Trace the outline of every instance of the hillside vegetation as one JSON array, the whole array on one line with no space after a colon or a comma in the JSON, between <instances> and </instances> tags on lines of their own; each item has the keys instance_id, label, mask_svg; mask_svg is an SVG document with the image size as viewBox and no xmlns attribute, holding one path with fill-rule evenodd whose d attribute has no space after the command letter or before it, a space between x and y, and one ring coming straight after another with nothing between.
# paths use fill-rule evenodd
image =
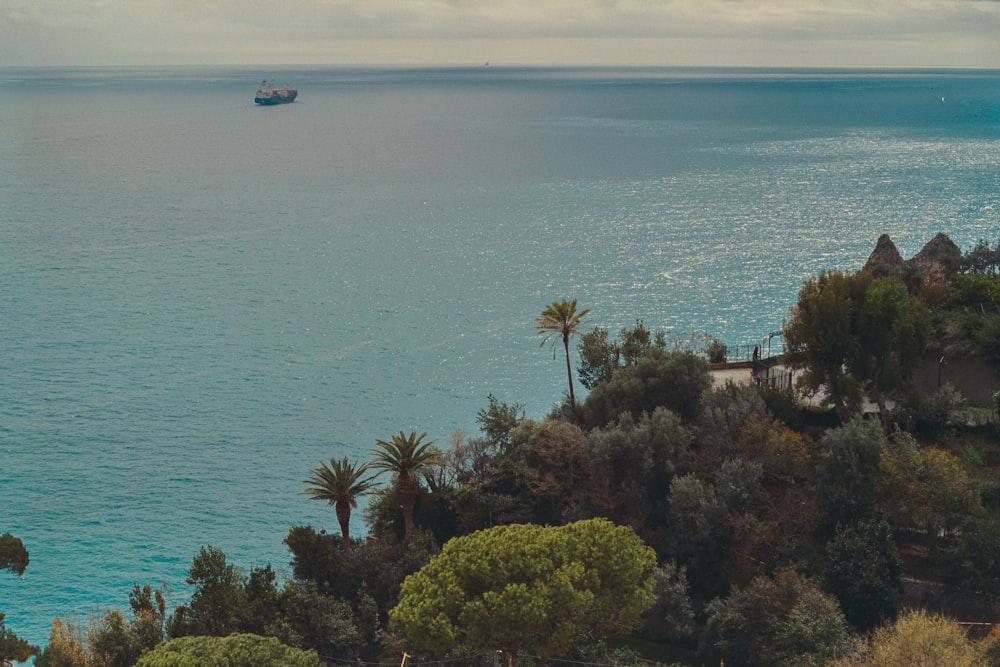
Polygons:
<instances>
[{"instance_id":1,"label":"hillside vegetation","mask_svg":"<svg viewBox=\"0 0 1000 667\"><path fill-rule=\"evenodd\" d=\"M929 393L917 391L910 379L929 355L976 359L1000 369L1000 248L981 243L965 254L940 234L911 260L903 260L887 236L857 273L827 272L806 282L784 327L790 365L800 377L795 389L714 383L706 356L638 323L616 335L587 321L601 309L579 310L575 301L559 301L544 309L538 327L568 365L573 340L579 364L569 368L566 399L542 420L526 418L522 405L489 396L476 417L481 433L435 442L422 433L374 434L368 461L333 460L303 474L308 494L331 505L329 526L291 526L286 538L293 576L281 582L270 565L241 569L208 544L193 559L187 582L194 592L189 602L169 611L161 589L135 583L126 613L111 609L94 614L84 627L56 618L48 645L38 651L37 666L109 666L168 663L175 651L224 651L218 642L177 643L179 637L255 636L231 643L247 656L224 664L253 664L254 651L277 655L291 646L306 664L380 663L489 665L609 664L750 665L1000 665L1000 645L990 627L1000 611L1000 457L995 416L973 419L960 390L946 384ZM350 513L364 497L365 537L349 536ZM575 395L574 380L588 392Z\"/></svg>"}]
</instances>

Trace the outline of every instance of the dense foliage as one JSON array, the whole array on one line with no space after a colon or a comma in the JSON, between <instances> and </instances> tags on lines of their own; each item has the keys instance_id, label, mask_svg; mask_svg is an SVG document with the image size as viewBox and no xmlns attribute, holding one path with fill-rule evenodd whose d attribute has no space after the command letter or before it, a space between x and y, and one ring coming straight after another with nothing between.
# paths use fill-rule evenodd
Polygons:
<instances>
[{"instance_id":1,"label":"dense foliage","mask_svg":"<svg viewBox=\"0 0 1000 667\"><path fill-rule=\"evenodd\" d=\"M875 278L867 272L852 274L825 272L819 278L808 281L801 291L798 302L784 331L788 347L786 363L804 369L801 386L814 394L822 391L833 403L842 422L848 421L852 412L856 412L859 399L864 395L877 405L884 423L887 419L886 400L893 392L903 389L922 360L926 347L930 325L930 311L919 297L910 295L902 281L894 276Z\"/></svg>"},{"instance_id":2,"label":"dense foliage","mask_svg":"<svg viewBox=\"0 0 1000 667\"><path fill-rule=\"evenodd\" d=\"M510 665L521 650L539 656L544 660L567 653L589 633L601 637L612 631L629 632L653 601L655 554L630 529L599 518L552 528L530 524L514 524L482 530L448 541L441 553L404 581L399 602L390 615L391 627L412 645L443 657L458 647L479 651L501 650Z\"/></svg>"},{"instance_id":3,"label":"dense foliage","mask_svg":"<svg viewBox=\"0 0 1000 667\"><path fill-rule=\"evenodd\" d=\"M137 663L137 667L201 667L208 664L217 667L318 667L322 664L314 651L304 651L286 646L272 637L262 637L250 634L234 634L226 637L184 637L164 643L142 657Z\"/></svg>"},{"instance_id":4,"label":"dense foliage","mask_svg":"<svg viewBox=\"0 0 1000 667\"><path fill-rule=\"evenodd\" d=\"M38 653L38 647L33 646L6 627L4 622L5 614L0 611L0 665L9 660L25 661ZM9 533L5 533L0 536L0 570L6 569L19 575L23 574L29 562L29 555L21 540Z\"/></svg>"},{"instance_id":5,"label":"dense foliage","mask_svg":"<svg viewBox=\"0 0 1000 667\"><path fill-rule=\"evenodd\" d=\"M114 609L93 614L85 628L57 618L38 666L158 665L170 645L231 655L261 650L211 639L232 636L270 637L268 647L291 647L325 664L394 662L405 652L419 660L460 659L464 665L489 665L500 648L508 658L628 664L643 654L680 664L769 665L1000 664L1000 643L972 639L936 613L946 609L966 620L994 619L1000 606L1000 486L990 474L1000 455L994 423L971 425L961 396L949 385L928 396L911 391L910 375L927 354L977 354L1000 369L1000 254L984 243L963 257L943 243L938 264L877 263L857 273L827 272L806 282L785 326L789 363L799 369L798 390L715 383L706 357L719 351L708 335L702 348L650 330L640 321L613 337L607 329L579 330L584 311L570 301L552 303L535 324L569 360L569 336L579 336L579 380L589 393L576 399L571 372L566 402L543 419L527 418L523 405L490 397L475 418L482 432L473 437L456 434L441 448L414 431L376 440L370 463L331 459L306 480L308 494L334 505L339 533L295 525L286 536L292 575L283 581L269 565L243 570L209 545L193 558L187 581L192 597L170 612L160 589L134 585L130 617ZM350 509L363 497L368 536L360 540L349 533ZM5 566L16 571L22 559L7 539ZM393 482L373 487L369 470L389 471ZM931 662L917 661L911 650L923 650Z\"/></svg>"},{"instance_id":6,"label":"dense foliage","mask_svg":"<svg viewBox=\"0 0 1000 667\"><path fill-rule=\"evenodd\" d=\"M23 574L29 563L29 554L23 543L20 539L9 533L5 533L0 536L0 570L7 569L14 573L19 575Z\"/></svg>"},{"instance_id":7,"label":"dense foliage","mask_svg":"<svg viewBox=\"0 0 1000 667\"><path fill-rule=\"evenodd\" d=\"M38 652L37 647L32 646L24 639L19 637L12 631L5 626L4 620L5 616L4 613L0 613L0 665L5 661L26 661Z\"/></svg>"}]
</instances>

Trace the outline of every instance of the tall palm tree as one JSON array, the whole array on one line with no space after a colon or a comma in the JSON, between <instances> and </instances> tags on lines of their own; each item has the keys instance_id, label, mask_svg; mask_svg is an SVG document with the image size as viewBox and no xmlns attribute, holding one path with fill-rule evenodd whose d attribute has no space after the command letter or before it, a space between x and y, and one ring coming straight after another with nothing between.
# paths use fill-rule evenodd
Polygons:
<instances>
[{"instance_id":1,"label":"tall palm tree","mask_svg":"<svg viewBox=\"0 0 1000 667\"><path fill-rule=\"evenodd\" d=\"M591 309L586 309L576 312L577 300L555 302L546 307L537 321L536 327L538 334L544 336L541 345L544 346L551 338L555 347L556 340L561 340L564 347L569 387L570 403L571 409L575 410L575 399L572 374L569 353L569 342L572 335L581 335L579 331L582 318L589 313Z\"/></svg>"},{"instance_id":2,"label":"tall palm tree","mask_svg":"<svg viewBox=\"0 0 1000 667\"><path fill-rule=\"evenodd\" d=\"M394 481L404 517L404 538L409 536L413 526L413 513L419 486L417 475L424 468L442 465L442 453L434 446L434 441L423 442L427 434L423 433L418 436L415 431L406 436L402 431L397 435L393 435L389 441L376 440L377 449L373 452L375 457L371 464L375 468L390 472L394 475Z\"/></svg>"},{"instance_id":3,"label":"tall palm tree","mask_svg":"<svg viewBox=\"0 0 1000 667\"><path fill-rule=\"evenodd\" d=\"M303 492L316 500L324 500L334 507L341 530L344 554L349 558L351 553L349 530L351 510L357 507L357 498L372 489L374 476L364 477L372 467L369 463L359 465L345 457L341 461L330 458L329 465L323 462L320 467L312 470L313 476L303 482L312 485Z\"/></svg>"}]
</instances>

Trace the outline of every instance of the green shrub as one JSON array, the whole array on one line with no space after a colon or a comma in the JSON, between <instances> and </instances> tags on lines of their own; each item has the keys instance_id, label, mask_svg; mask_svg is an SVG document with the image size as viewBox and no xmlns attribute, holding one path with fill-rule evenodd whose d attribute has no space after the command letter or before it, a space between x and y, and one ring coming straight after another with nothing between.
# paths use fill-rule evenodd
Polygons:
<instances>
[{"instance_id":1,"label":"green shrub","mask_svg":"<svg viewBox=\"0 0 1000 667\"><path fill-rule=\"evenodd\" d=\"M951 286L949 299L951 306L969 306L974 307L985 306L1000 307L1000 276L977 274L956 274L951 277Z\"/></svg>"},{"instance_id":2,"label":"green shrub","mask_svg":"<svg viewBox=\"0 0 1000 667\"><path fill-rule=\"evenodd\" d=\"M248 634L234 634L226 637L191 636L178 638L157 647L145 655L136 663L136 667L200 667L207 664L216 667L320 667L321 663L315 651L304 651L286 646L274 638Z\"/></svg>"}]
</instances>

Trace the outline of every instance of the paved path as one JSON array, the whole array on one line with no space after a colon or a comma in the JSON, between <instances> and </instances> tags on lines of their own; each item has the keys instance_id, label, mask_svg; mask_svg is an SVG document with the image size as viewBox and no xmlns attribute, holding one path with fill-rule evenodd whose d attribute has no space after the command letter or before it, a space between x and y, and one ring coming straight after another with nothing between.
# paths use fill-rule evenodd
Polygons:
<instances>
[{"instance_id":1,"label":"paved path","mask_svg":"<svg viewBox=\"0 0 1000 667\"><path fill-rule=\"evenodd\" d=\"M713 380L713 386L723 386L728 380L740 385L747 385L752 383L751 368L722 368L710 370ZM810 397L797 393L798 400L806 405L821 406L825 396L822 390L815 395ZM865 398L862 402L862 412L867 413L878 413L878 406ZM771 368L780 371L788 370L784 366L776 365ZM894 401L887 401L887 407L892 408L896 405Z\"/></svg>"},{"instance_id":2,"label":"paved path","mask_svg":"<svg viewBox=\"0 0 1000 667\"><path fill-rule=\"evenodd\" d=\"M723 386L727 381L731 381L737 384L750 384L752 381L751 368L735 368L733 369L720 369L711 371L713 382L715 386Z\"/></svg>"}]
</instances>

